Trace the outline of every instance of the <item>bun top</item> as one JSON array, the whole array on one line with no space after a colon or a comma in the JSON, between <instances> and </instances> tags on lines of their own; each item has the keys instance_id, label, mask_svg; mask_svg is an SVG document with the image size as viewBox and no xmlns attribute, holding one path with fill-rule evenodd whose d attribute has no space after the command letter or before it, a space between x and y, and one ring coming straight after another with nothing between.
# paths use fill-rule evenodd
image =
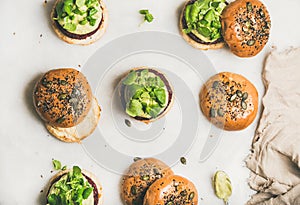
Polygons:
<instances>
[{"instance_id":1,"label":"bun top","mask_svg":"<svg viewBox=\"0 0 300 205\"><path fill-rule=\"evenodd\" d=\"M51 70L44 74L41 78L37 83L35 87L33 97L35 106L38 113L43 120L47 123L53 126L66 128L74 126L80 123L85 117L91 108L92 92L87 80L83 74L77 70L70 68L63 68Z\"/></svg>"},{"instance_id":2,"label":"bun top","mask_svg":"<svg viewBox=\"0 0 300 205\"><path fill-rule=\"evenodd\" d=\"M173 176L168 176L160 179L154 182L147 191L145 196L143 205L156 205L160 204L173 205L177 204L192 205L198 205L198 196L196 188L192 182L185 178L177 175L171 175Z\"/></svg>"},{"instance_id":3,"label":"bun top","mask_svg":"<svg viewBox=\"0 0 300 205\"><path fill-rule=\"evenodd\" d=\"M233 53L238 56L243 57L249 57L254 56L261 51L267 42L269 38L271 23L269 14L266 8L263 3L258 0L236 0L228 5L223 11L221 16L222 30L223 37L225 41L228 45Z\"/></svg>"},{"instance_id":4,"label":"bun top","mask_svg":"<svg viewBox=\"0 0 300 205\"><path fill-rule=\"evenodd\" d=\"M201 90L200 95L200 103L202 111L209 121L210 121L217 126L226 130L240 130L245 128L253 122L257 113L258 107L258 94L256 89L254 85L248 80L244 77L238 74L227 72L222 72L211 77L204 85Z\"/></svg>"},{"instance_id":5,"label":"bun top","mask_svg":"<svg viewBox=\"0 0 300 205\"><path fill-rule=\"evenodd\" d=\"M129 205L134 205L139 204L139 205L143 203L144 196L149 186L156 180L166 176L173 175L173 171L166 164L159 160L154 158L147 158L145 159L141 159L133 163L129 168L126 174L124 175L121 186L121 196L124 204Z\"/></svg>"}]
</instances>

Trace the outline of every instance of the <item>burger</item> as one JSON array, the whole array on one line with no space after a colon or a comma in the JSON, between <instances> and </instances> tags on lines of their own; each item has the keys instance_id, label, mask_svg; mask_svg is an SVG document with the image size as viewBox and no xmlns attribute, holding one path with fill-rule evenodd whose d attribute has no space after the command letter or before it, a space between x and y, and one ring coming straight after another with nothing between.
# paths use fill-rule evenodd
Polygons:
<instances>
[{"instance_id":1,"label":"burger","mask_svg":"<svg viewBox=\"0 0 300 205\"><path fill-rule=\"evenodd\" d=\"M54 69L47 72L39 79L34 88L33 97L34 105L38 114L45 123L46 127L51 134L61 140L67 142L79 142L91 134L97 126L100 116L100 112L101 110L96 98L93 96L91 88L85 76L78 70L71 68L61 68L59 69Z\"/></svg>"}]
</instances>

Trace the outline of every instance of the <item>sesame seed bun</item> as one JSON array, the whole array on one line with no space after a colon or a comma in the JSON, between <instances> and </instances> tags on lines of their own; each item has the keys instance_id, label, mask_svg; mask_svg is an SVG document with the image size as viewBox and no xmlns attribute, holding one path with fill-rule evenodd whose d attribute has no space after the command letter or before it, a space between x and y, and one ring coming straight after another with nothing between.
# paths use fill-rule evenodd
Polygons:
<instances>
[{"instance_id":1,"label":"sesame seed bun","mask_svg":"<svg viewBox=\"0 0 300 205\"><path fill-rule=\"evenodd\" d=\"M172 205L177 204L194 205L198 205L198 194L195 186L192 182L185 178L177 175L168 176L159 179L152 184L147 191L144 200L143 205Z\"/></svg>"},{"instance_id":2,"label":"sesame seed bun","mask_svg":"<svg viewBox=\"0 0 300 205\"><path fill-rule=\"evenodd\" d=\"M173 171L166 164L161 161L157 159L151 158L147 158L145 159L141 159L133 163L123 177L121 185L121 197L125 205L139 205L143 204L144 194L145 196L146 191L152 183L161 178L166 176L173 175Z\"/></svg>"},{"instance_id":3,"label":"sesame seed bun","mask_svg":"<svg viewBox=\"0 0 300 205\"><path fill-rule=\"evenodd\" d=\"M211 77L203 86L200 93L200 106L203 113L209 121L218 127L222 128L226 130L241 130L247 127L252 123L256 116L258 108L258 94L256 89L254 85L248 80L244 77L238 74L227 72L222 72Z\"/></svg>"},{"instance_id":4,"label":"sesame seed bun","mask_svg":"<svg viewBox=\"0 0 300 205\"><path fill-rule=\"evenodd\" d=\"M269 14L264 4L258 0L236 0L228 5L223 11L221 16L222 32L223 37L225 41L229 47L232 53L240 57L249 57L257 55L261 51L268 41L270 32L271 23Z\"/></svg>"}]
</instances>

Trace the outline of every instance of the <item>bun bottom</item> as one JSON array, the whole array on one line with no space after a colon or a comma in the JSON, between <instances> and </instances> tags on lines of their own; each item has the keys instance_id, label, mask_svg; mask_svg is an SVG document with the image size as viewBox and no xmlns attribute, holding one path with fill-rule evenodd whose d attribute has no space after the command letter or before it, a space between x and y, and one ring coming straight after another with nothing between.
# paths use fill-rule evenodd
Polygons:
<instances>
[{"instance_id":1,"label":"bun bottom","mask_svg":"<svg viewBox=\"0 0 300 205\"><path fill-rule=\"evenodd\" d=\"M69 128L63 128L57 127L47 124L46 123L46 127L50 134L62 141L71 143L74 142L80 143L81 141L82 140L92 134L96 127L100 118L100 113L101 109L99 105L98 104L97 99L94 97L92 101L92 105L90 110L89 112L83 121L77 125Z\"/></svg>"},{"instance_id":2,"label":"bun bottom","mask_svg":"<svg viewBox=\"0 0 300 205\"><path fill-rule=\"evenodd\" d=\"M84 170L82 170L82 174L83 174L88 177L93 181L97 188L98 194L98 201L97 205L102 205L103 203L103 189L101 184L97 177L92 173L88 171ZM54 183L58 180L57 179L71 171L70 169L62 171L61 171L57 173L51 178L49 182L46 191L47 189L47 196L48 194L50 189L53 184Z\"/></svg>"},{"instance_id":3,"label":"bun bottom","mask_svg":"<svg viewBox=\"0 0 300 205\"><path fill-rule=\"evenodd\" d=\"M188 1L184 6L181 13L179 21L179 25L180 33L185 41L189 43L192 46L197 49L203 50L214 49L218 49L224 47L225 43L224 42L220 42L211 44L205 44L199 43L195 41L191 38L185 33L183 31L184 28L183 27L182 19L184 18L184 12L185 8L188 3Z\"/></svg>"},{"instance_id":4,"label":"bun bottom","mask_svg":"<svg viewBox=\"0 0 300 205\"><path fill-rule=\"evenodd\" d=\"M107 9L103 2L100 0L99 1L103 11L103 18L102 22L100 26L95 33L88 37L84 39L77 39L66 36L57 26L55 20L53 20L54 12L55 14L55 10L57 3L61 0L57 0L55 3L51 12L50 18L51 18L52 27L59 38L66 42L70 44L85 45L89 45L93 43L101 38L105 32L108 24L108 14Z\"/></svg>"}]
</instances>

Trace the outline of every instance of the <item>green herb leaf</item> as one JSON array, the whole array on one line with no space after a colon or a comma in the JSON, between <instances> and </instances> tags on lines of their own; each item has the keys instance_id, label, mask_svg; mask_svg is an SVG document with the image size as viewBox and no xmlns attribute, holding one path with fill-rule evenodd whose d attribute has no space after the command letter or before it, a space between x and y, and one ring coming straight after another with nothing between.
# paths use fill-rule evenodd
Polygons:
<instances>
[{"instance_id":1,"label":"green herb leaf","mask_svg":"<svg viewBox=\"0 0 300 205\"><path fill-rule=\"evenodd\" d=\"M61 18L62 17L63 9L63 3L61 2L59 2L56 7L56 9L57 17Z\"/></svg>"},{"instance_id":2,"label":"green herb leaf","mask_svg":"<svg viewBox=\"0 0 300 205\"><path fill-rule=\"evenodd\" d=\"M61 170L63 171L67 169L67 166L66 165L62 167Z\"/></svg>"},{"instance_id":3,"label":"green herb leaf","mask_svg":"<svg viewBox=\"0 0 300 205\"><path fill-rule=\"evenodd\" d=\"M145 15L145 20L150 23L151 22L152 22L154 18L152 14L149 13Z\"/></svg>"},{"instance_id":4,"label":"green herb leaf","mask_svg":"<svg viewBox=\"0 0 300 205\"><path fill-rule=\"evenodd\" d=\"M95 26L96 23L96 19L92 18L89 18L89 23L91 26Z\"/></svg>"},{"instance_id":5,"label":"green herb leaf","mask_svg":"<svg viewBox=\"0 0 300 205\"><path fill-rule=\"evenodd\" d=\"M134 83L137 78L137 73L134 71L130 71L130 72L127 76L123 81L122 83L125 85L130 85Z\"/></svg>"},{"instance_id":6,"label":"green herb leaf","mask_svg":"<svg viewBox=\"0 0 300 205\"><path fill-rule=\"evenodd\" d=\"M83 199L87 199L93 191L93 188L91 187L89 187L84 190L82 195Z\"/></svg>"},{"instance_id":7,"label":"green herb leaf","mask_svg":"<svg viewBox=\"0 0 300 205\"><path fill-rule=\"evenodd\" d=\"M76 0L76 3L75 3L77 7L81 7L85 5L85 0Z\"/></svg>"},{"instance_id":8,"label":"green herb leaf","mask_svg":"<svg viewBox=\"0 0 300 205\"><path fill-rule=\"evenodd\" d=\"M86 25L84 24L88 23L88 20L86 19L84 19L78 23L81 25Z\"/></svg>"},{"instance_id":9,"label":"green herb leaf","mask_svg":"<svg viewBox=\"0 0 300 205\"><path fill-rule=\"evenodd\" d=\"M150 10L143 9L138 12L143 15L144 15L144 21L150 22L149 23L153 21L154 17L153 16L149 11Z\"/></svg>"},{"instance_id":10,"label":"green herb leaf","mask_svg":"<svg viewBox=\"0 0 300 205\"><path fill-rule=\"evenodd\" d=\"M50 195L49 195L47 199L49 204L52 205L58 205L59 201L58 197L56 196L58 195L52 194Z\"/></svg>"},{"instance_id":11,"label":"green herb leaf","mask_svg":"<svg viewBox=\"0 0 300 205\"><path fill-rule=\"evenodd\" d=\"M92 16L98 12L98 10L94 7L93 7L89 9L88 12L88 16L92 17Z\"/></svg>"},{"instance_id":12,"label":"green herb leaf","mask_svg":"<svg viewBox=\"0 0 300 205\"><path fill-rule=\"evenodd\" d=\"M139 100L133 99L128 103L126 110L126 113L131 116L133 117L140 116L145 112L143 112L143 108L142 104Z\"/></svg>"},{"instance_id":13,"label":"green herb leaf","mask_svg":"<svg viewBox=\"0 0 300 205\"><path fill-rule=\"evenodd\" d=\"M61 162L57 160L53 159L52 161L54 169L57 170L61 169Z\"/></svg>"},{"instance_id":14,"label":"green herb leaf","mask_svg":"<svg viewBox=\"0 0 300 205\"><path fill-rule=\"evenodd\" d=\"M164 106L166 103L166 93L164 89L162 88L158 88L153 90L155 91L154 92L157 99L161 105L162 106Z\"/></svg>"},{"instance_id":15,"label":"green herb leaf","mask_svg":"<svg viewBox=\"0 0 300 205\"><path fill-rule=\"evenodd\" d=\"M140 10L139 13L143 15L145 15L149 13L149 10L143 9L144 10Z\"/></svg>"},{"instance_id":16,"label":"green herb leaf","mask_svg":"<svg viewBox=\"0 0 300 205\"><path fill-rule=\"evenodd\" d=\"M81 169L77 166L73 166L73 175L76 176L81 176Z\"/></svg>"}]
</instances>

